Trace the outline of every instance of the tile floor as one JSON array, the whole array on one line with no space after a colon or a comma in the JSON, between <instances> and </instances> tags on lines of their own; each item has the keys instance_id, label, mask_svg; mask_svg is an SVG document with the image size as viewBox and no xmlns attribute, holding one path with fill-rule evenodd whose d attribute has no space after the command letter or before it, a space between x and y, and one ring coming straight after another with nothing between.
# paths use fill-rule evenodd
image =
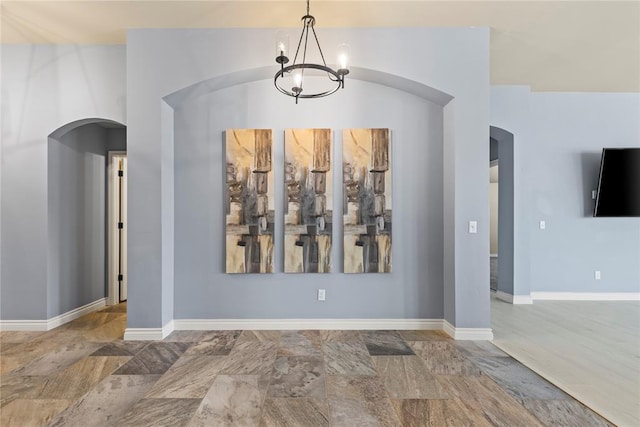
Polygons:
<instances>
[{"instance_id":1,"label":"tile floor","mask_svg":"<svg viewBox=\"0 0 640 427\"><path fill-rule=\"evenodd\" d=\"M535 426L544 425L603 426L609 423L504 353L488 342L455 342L439 331L176 331L163 341L149 342L122 341L126 318L126 307L122 305L95 312L48 332L0 332L0 426L252 426Z\"/></svg>"}]
</instances>

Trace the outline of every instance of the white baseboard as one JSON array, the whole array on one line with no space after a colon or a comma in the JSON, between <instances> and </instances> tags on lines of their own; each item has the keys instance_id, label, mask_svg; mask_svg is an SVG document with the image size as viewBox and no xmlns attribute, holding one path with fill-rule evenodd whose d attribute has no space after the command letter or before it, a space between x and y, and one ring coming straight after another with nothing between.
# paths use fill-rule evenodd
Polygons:
<instances>
[{"instance_id":1,"label":"white baseboard","mask_svg":"<svg viewBox=\"0 0 640 427\"><path fill-rule=\"evenodd\" d=\"M162 340L174 330L443 330L453 338L457 340L493 340L492 328L455 328L448 322L442 319L177 319L168 323L162 328L127 328L124 335L124 340Z\"/></svg>"},{"instance_id":2,"label":"white baseboard","mask_svg":"<svg viewBox=\"0 0 640 427\"><path fill-rule=\"evenodd\" d=\"M513 304L516 305L522 305L533 304L533 300L531 296L532 295L514 295L513 298Z\"/></svg>"},{"instance_id":3,"label":"white baseboard","mask_svg":"<svg viewBox=\"0 0 640 427\"><path fill-rule=\"evenodd\" d=\"M174 322L175 330L438 330L442 329L442 319L437 319L176 319Z\"/></svg>"},{"instance_id":4,"label":"white baseboard","mask_svg":"<svg viewBox=\"0 0 640 427\"><path fill-rule=\"evenodd\" d=\"M95 301L62 314L46 320L0 320L0 330L5 331L47 331L62 325L90 313L101 309L106 306L106 298L102 298Z\"/></svg>"},{"instance_id":5,"label":"white baseboard","mask_svg":"<svg viewBox=\"0 0 640 427\"><path fill-rule=\"evenodd\" d=\"M496 297L499 299L515 305L526 304L533 304L533 301L531 295L512 295L503 291L498 290L496 293Z\"/></svg>"},{"instance_id":6,"label":"white baseboard","mask_svg":"<svg viewBox=\"0 0 640 427\"><path fill-rule=\"evenodd\" d=\"M600 293L566 292L531 292L531 298L534 300L556 300L579 301L640 301L640 293Z\"/></svg>"},{"instance_id":7,"label":"white baseboard","mask_svg":"<svg viewBox=\"0 0 640 427\"><path fill-rule=\"evenodd\" d=\"M510 294L499 290L497 291L496 292L496 298L509 303L513 303L513 295Z\"/></svg>"},{"instance_id":8,"label":"white baseboard","mask_svg":"<svg viewBox=\"0 0 640 427\"><path fill-rule=\"evenodd\" d=\"M153 340L161 340L165 337L163 332L163 328L126 328L124 334L124 340L142 341Z\"/></svg>"},{"instance_id":9,"label":"white baseboard","mask_svg":"<svg viewBox=\"0 0 640 427\"><path fill-rule=\"evenodd\" d=\"M0 331L47 331L47 320L0 320Z\"/></svg>"},{"instance_id":10,"label":"white baseboard","mask_svg":"<svg viewBox=\"0 0 640 427\"><path fill-rule=\"evenodd\" d=\"M83 316L90 313L101 309L106 306L106 298L102 298L93 302L60 315L52 318L47 321L47 331L57 327Z\"/></svg>"},{"instance_id":11,"label":"white baseboard","mask_svg":"<svg viewBox=\"0 0 640 427\"><path fill-rule=\"evenodd\" d=\"M443 330L450 336L456 340L493 340L493 333L491 328L461 328L455 327L448 322L447 320L443 320Z\"/></svg>"},{"instance_id":12,"label":"white baseboard","mask_svg":"<svg viewBox=\"0 0 640 427\"><path fill-rule=\"evenodd\" d=\"M127 328L126 327L123 340L139 341L161 340L167 337L174 329L174 322L173 320L169 322L162 328Z\"/></svg>"}]
</instances>

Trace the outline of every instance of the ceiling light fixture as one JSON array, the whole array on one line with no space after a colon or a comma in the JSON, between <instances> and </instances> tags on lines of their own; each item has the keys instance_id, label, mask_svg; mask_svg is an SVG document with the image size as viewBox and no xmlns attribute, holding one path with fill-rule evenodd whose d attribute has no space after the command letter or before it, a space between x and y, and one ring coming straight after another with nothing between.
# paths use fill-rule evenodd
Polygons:
<instances>
[{"instance_id":1,"label":"ceiling light fixture","mask_svg":"<svg viewBox=\"0 0 640 427\"><path fill-rule=\"evenodd\" d=\"M276 42L276 62L280 65L280 69L274 76L275 87L282 93L295 98L297 104L299 98L318 98L327 96L334 93L344 87L344 78L349 73L348 64L348 45L342 44L338 46L337 56L339 69L335 70L327 65L315 31L315 18L309 13L309 0L307 0L307 13L301 19L303 26L292 64L284 66L290 62L287 55L288 45L288 38L284 33L279 33ZM321 89L309 88L305 89L304 81L305 73L310 74L326 74L331 84ZM322 63L306 63L311 49L308 50L309 34L311 33L317 47Z\"/></svg>"}]
</instances>

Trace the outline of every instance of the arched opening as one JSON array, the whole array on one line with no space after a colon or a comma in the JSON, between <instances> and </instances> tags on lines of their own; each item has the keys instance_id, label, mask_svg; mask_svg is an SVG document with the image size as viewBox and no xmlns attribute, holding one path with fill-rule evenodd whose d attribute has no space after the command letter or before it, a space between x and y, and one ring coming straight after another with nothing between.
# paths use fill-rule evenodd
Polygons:
<instances>
[{"instance_id":1,"label":"arched opening","mask_svg":"<svg viewBox=\"0 0 640 427\"><path fill-rule=\"evenodd\" d=\"M453 97L415 81L370 69L352 69L348 91L340 98L325 98L313 104L313 115L272 90L272 67L235 72L198 82L165 96L162 114L162 147L174 153L174 167L168 173L173 180L170 191L175 198L172 228L166 235L174 242L174 273L167 287L175 311L171 317L184 318L194 309L204 317L227 316L233 318L261 315L262 307L230 305L229 301L249 295L259 301L274 293L301 292L294 276L261 277L251 283L242 283L235 277L223 274L224 256L219 240L224 211L216 201L222 200L223 187L214 183L224 171L219 162L224 158L222 145L212 144L227 127L247 128L266 127L281 130L288 128L322 126L336 128L387 126L394 129L395 135L407 141L431 141L433 146L425 144L412 148L409 144L397 145L393 158L404 166L403 171L424 170L423 181L416 180L411 173L400 173L394 178L396 201L406 220L396 227L397 240L425 258L423 262L415 263L415 256L404 257L404 263L414 265L397 271L411 286L402 293L388 285L389 277L372 277L365 282L352 276L312 277L317 286L333 294L346 293L340 283L350 283L349 292L358 287L369 293L373 287L399 296L391 308L381 299L386 312L408 313L415 318L442 316L443 284L443 237L444 174L453 175L453 168L445 168L442 161L444 144L452 145L453 133L443 129L453 127ZM203 280L218 284L235 283L225 298L214 298L216 287L201 287ZM415 241L416 227L425 231L425 238ZM131 306L136 310L141 299L132 293ZM341 246L335 245L333 259L341 259ZM363 317L379 307L365 307L361 311ZM455 294L450 292L448 305L453 307ZM341 139L337 139L336 153L341 153ZM276 193L276 206L282 206L281 196ZM275 265L280 269L280 254L276 254ZM334 210L341 211L342 206L335 201ZM283 171L284 167L276 163L274 170ZM304 310L322 310L314 305ZM446 265L454 265L452 259Z\"/></svg>"},{"instance_id":2,"label":"arched opening","mask_svg":"<svg viewBox=\"0 0 640 427\"><path fill-rule=\"evenodd\" d=\"M498 127L490 126L490 195L492 208L490 222L492 226L491 251L492 255L491 262L491 287L497 297L509 302L513 302L514 288L514 143L514 137L512 133Z\"/></svg>"},{"instance_id":3,"label":"arched opening","mask_svg":"<svg viewBox=\"0 0 640 427\"><path fill-rule=\"evenodd\" d=\"M108 119L90 118L69 123L57 129L48 136L47 162L47 222L48 237L47 260L47 310L49 317L88 306L101 306L106 302L115 303L116 297L109 285L113 279L110 264L120 264L121 259L112 259L114 241L108 237L114 234L108 226L114 219L110 211L113 207L113 187L110 183L109 174L114 167L108 160L126 159L126 127L122 124Z\"/></svg>"}]
</instances>

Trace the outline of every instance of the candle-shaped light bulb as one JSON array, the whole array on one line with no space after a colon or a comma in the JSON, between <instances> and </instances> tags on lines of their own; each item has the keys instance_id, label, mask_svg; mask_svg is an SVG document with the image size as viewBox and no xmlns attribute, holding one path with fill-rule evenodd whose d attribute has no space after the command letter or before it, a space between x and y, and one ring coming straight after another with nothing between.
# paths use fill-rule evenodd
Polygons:
<instances>
[{"instance_id":1,"label":"candle-shaped light bulb","mask_svg":"<svg viewBox=\"0 0 640 427\"><path fill-rule=\"evenodd\" d=\"M299 71L296 72L294 72L293 77L294 85L291 90L294 95L295 97L296 95L296 104L298 95L300 95L302 91L302 73Z\"/></svg>"},{"instance_id":2,"label":"candle-shaped light bulb","mask_svg":"<svg viewBox=\"0 0 640 427\"><path fill-rule=\"evenodd\" d=\"M276 61L280 63L287 63L288 61L287 55L289 40L288 34L281 31L279 31L276 36Z\"/></svg>"},{"instance_id":3,"label":"candle-shaped light bulb","mask_svg":"<svg viewBox=\"0 0 640 427\"><path fill-rule=\"evenodd\" d=\"M346 54L345 55L344 53L339 56L339 65L341 69L347 69L348 61Z\"/></svg>"},{"instance_id":4,"label":"candle-shaped light bulb","mask_svg":"<svg viewBox=\"0 0 640 427\"><path fill-rule=\"evenodd\" d=\"M338 46L337 55L339 70L348 71L349 67L349 44L343 43Z\"/></svg>"}]
</instances>

